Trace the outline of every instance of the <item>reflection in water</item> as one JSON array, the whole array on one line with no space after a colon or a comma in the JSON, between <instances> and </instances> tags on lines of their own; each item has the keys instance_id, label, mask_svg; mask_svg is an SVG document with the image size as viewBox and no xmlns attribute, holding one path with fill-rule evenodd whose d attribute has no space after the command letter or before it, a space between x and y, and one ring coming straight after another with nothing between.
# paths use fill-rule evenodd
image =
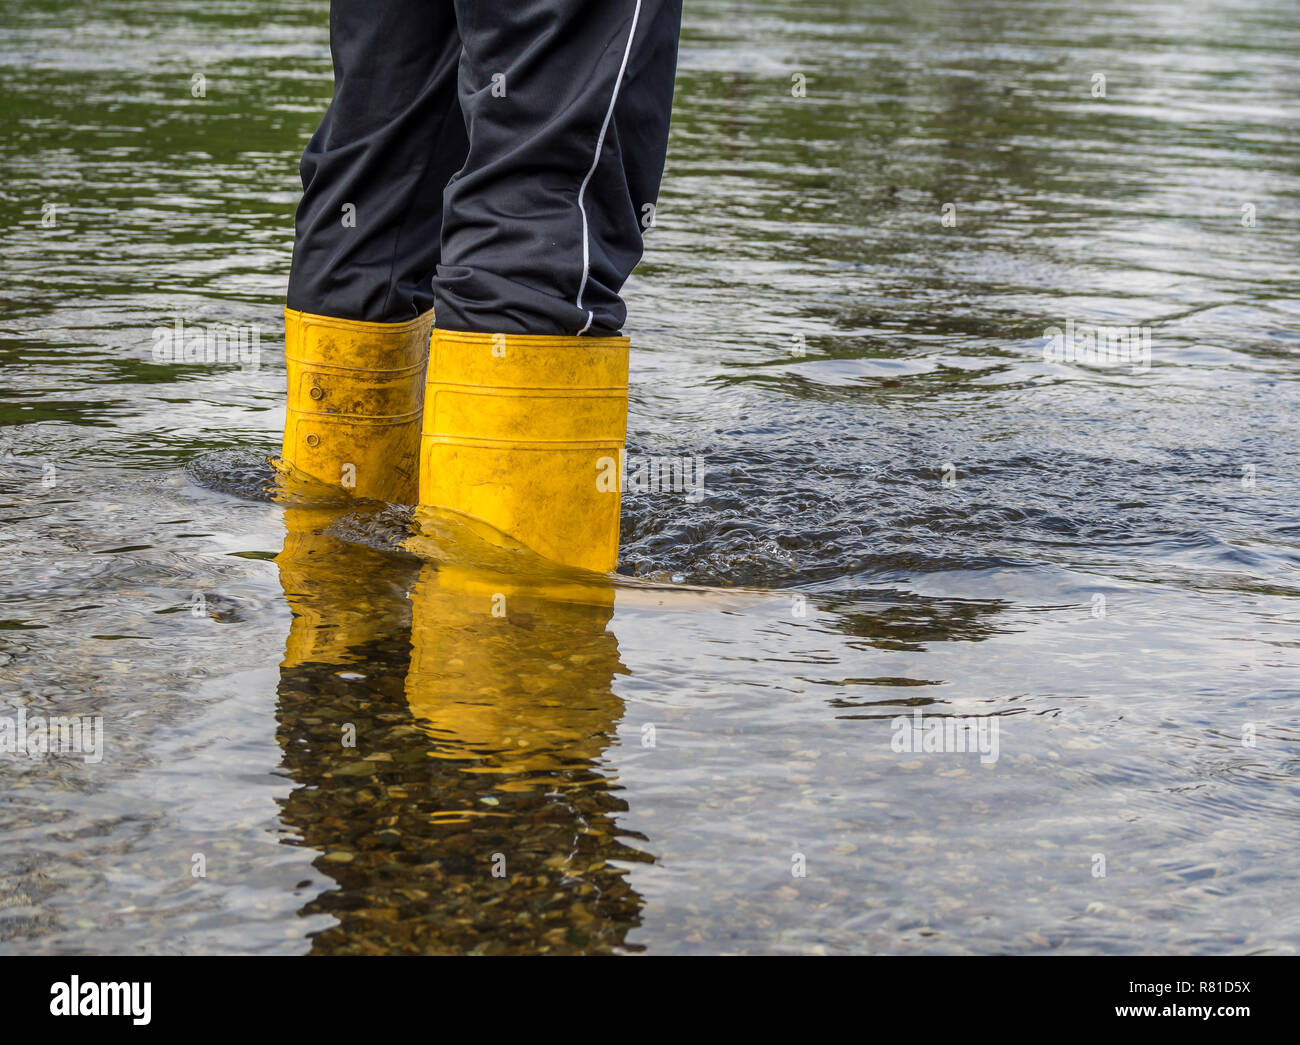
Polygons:
<instances>
[{"instance_id":1,"label":"reflection in water","mask_svg":"<svg viewBox=\"0 0 1300 1045\"><path fill-rule=\"evenodd\" d=\"M523 587L484 573L360 549L321 533L331 513L289 508L285 549L277 559L285 594L294 614L278 691L279 738L287 771L297 785L283 803L283 819L301 843L324 852L314 865L337 884L305 905L303 915L330 913L338 923L312 937L316 953L585 953L628 949L626 933L639 923L640 902L614 861L649 859L621 842L614 816L626 808L600 759L624 710L610 683L621 667L615 637L607 630L614 598L610 587Z\"/></svg>"}]
</instances>

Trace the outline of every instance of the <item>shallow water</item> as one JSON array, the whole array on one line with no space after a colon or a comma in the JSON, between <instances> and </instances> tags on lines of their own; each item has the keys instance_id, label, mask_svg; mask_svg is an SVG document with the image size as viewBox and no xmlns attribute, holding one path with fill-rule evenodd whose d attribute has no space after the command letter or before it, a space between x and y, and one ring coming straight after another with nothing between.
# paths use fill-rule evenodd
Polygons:
<instances>
[{"instance_id":1,"label":"shallow water","mask_svg":"<svg viewBox=\"0 0 1300 1045\"><path fill-rule=\"evenodd\" d=\"M1300 282L1299 28L1286 0L1151 4L695 1L688 5L668 173L644 263L627 288L634 347L630 451L702 458L706 494L638 493L625 501L621 580L557 590L488 572L458 540L404 553L405 513L300 494L287 509L264 496L283 418L279 320L291 244L297 156L330 92L325 4L33 3L8 11L0 37L3 402L0 406L0 716L103 715L104 758L0 756L0 952L1293 952L1300 943L1299 725ZM181 322L260 329L260 365L155 362L152 330ZM1046 331L1069 322L1150 328L1150 364L1045 359ZM917 711L998 724L996 757L893 749L894 718Z\"/></svg>"}]
</instances>

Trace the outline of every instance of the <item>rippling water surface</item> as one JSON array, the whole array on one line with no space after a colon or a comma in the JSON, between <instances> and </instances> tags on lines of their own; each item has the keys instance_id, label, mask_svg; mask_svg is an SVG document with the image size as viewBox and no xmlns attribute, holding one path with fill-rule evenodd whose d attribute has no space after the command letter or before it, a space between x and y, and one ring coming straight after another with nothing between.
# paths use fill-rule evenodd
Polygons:
<instances>
[{"instance_id":1,"label":"rippling water surface","mask_svg":"<svg viewBox=\"0 0 1300 1045\"><path fill-rule=\"evenodd\" d=\"M265 497L284 414L279 319L291 247L298 156L331 90L325 3L35 2L8 6L0 34L0 384L0 716L103 715L104 758L0 756L0 952L1293 952L1299 944L1300 450L1300 22L1289 0L1145 3L690 0L668 172L645 262L627 287L634 349L630 451L703 460L706 493L628 496L620 577L609 584L543 582L499 570L454 532L408 546L409 514L298 488L285 504ZM260 365L157 362L152 330L181 322L260 330ZM1047 330L1069 323L1148 328L1150 364L1049 359ZM896 717L913 713L997 724L998 755L895 751Z\"/></svg>"}]
</instances>

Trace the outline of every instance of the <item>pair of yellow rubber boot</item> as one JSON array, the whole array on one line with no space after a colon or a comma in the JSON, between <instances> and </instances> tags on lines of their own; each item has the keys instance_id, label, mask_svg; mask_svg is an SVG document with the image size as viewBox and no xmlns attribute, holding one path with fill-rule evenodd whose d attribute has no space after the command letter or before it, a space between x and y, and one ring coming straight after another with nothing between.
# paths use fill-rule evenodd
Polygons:
<instances>
[{"instance_id":1,"label":"pair of yellow rubber boot","mask_svg":"<svg viewBox=\"0 0 1300 1045\"><path fill-rule=\"evenodd\" d=\"M360 496L452 513L487 525L486 534L502 534L552 562L602 573L612 571L617 561L620 504L619 483L610 481L624 446L627 412L628 339L620 337L593 338L451 332L433 329L432 311L406 323L371 323L320 316L285 309L288 406L282 458L302 472Z\"/></svg>"}]
</instances>

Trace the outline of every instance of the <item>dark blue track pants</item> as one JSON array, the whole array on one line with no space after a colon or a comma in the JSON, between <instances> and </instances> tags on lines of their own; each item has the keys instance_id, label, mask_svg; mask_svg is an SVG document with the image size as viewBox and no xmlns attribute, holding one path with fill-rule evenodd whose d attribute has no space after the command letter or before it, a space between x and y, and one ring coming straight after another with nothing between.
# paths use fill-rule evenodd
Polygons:
<instances>
[{"instance_id":1,"label":"dark blue track pants","mask_svg":"<svg viewBox=\"0 0 1300 1045\"><path fill-rule=\"evenodd\" d=\"M332 101L301 162L304 196L298 210L288 306L308 313L379 322L405 321L436 305L436 325L447 330L561 335L618 333L627 313L618 292L642 255L642 236L657 199L665 159L681 14L681 0L332 0L330 29L335 81Z\"/></svg>"}]
</instances>

